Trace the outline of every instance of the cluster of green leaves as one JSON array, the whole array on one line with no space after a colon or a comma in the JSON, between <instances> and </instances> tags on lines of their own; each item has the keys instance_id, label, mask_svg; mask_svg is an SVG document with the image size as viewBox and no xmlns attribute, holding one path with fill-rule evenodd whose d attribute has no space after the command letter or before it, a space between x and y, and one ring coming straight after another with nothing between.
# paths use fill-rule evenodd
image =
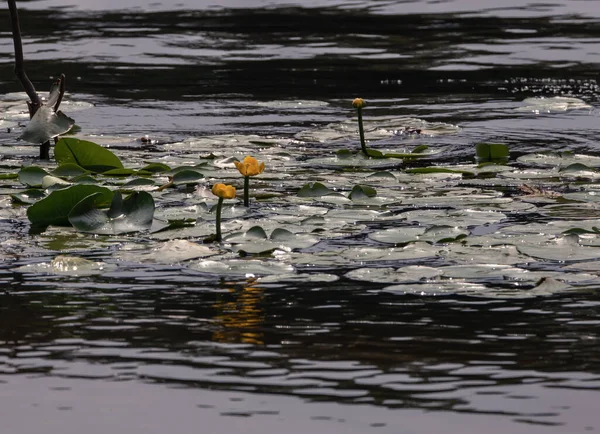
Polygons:
<instances>
[{"instance_id":1,"label":"cluster of green leaves","mask_svg":"<svg viewBox=\"0 0 600 434\"><path fill-rule=\"evenodd\" d=\"M26 190L11 195L13 201L18 204L30 205L26 213L35 232L43 231L49 226L72 226L80 231L102 234L116 234L148 230L152 226L155 204L152 195L144 191L132 191L133 187L156 184L152 177L159 174L169 176L169 182L158 189L179 185L198 182L204 175L196 169L202 165L195 167L180 167L173 169L166 165L158 163L152 163L138 170L124 167L120 159L109 150L93 142L71 138L62 138L56 143L54 155L58 167L50 172L40 167L31 166L21 169L17 175L20 182L26 186ZM113 189L101 185L106 179L123 177L134 176L132 180Z\"/></svg>"}]
</instances>

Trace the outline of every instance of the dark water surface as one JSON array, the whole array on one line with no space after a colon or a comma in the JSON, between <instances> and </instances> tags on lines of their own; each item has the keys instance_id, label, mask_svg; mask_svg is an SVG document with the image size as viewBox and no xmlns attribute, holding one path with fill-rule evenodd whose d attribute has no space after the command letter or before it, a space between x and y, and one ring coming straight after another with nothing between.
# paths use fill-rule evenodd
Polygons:
<instances>
[{"instance_id":1,"label":"dark water surface","mask_svg":"<svg viewBox=\"0 0 600 434\"><path fill-rule=\"evenodd\" d=\"M223 433L237 432L410 433L579 433L600 431L600 297L596 291L544 298L493 300L452 296L423 298L368 291L379 286L361 285L343 278L335 283L247 285L218 278L189 275L174 266L139 268L120 274L73 278L18 273L4 251L0 268L0 415L2 433ZM215 133L247 133L289 136L310 126L347 119L348 100L360 94L370 102L370 114L410 116L460 125L460 135L442 139L451 151L449 161L471 153L475 140L501 140L519 154L539 149L573 150L599 155L600 2L594 1L344 1L227 1L214 4L189 0L146 3L140 0L98 1L19 1L28 73L41 91L53 76L65 72L71 99L92 102L96 107L74 114L83 131L101 134L150 135L169 141ZM517 113L513 110L525 97L540 96L577 96L593 108L550 116ZM21 91L12 74L12 42L7 24L0 29L0 93ZM314 100L330 103L293 111L256 102ZM3 130L0 139L11 144L17 137ZM7 11L1 10L0 22L8 23Z\"/></svg>"}]
</instances>

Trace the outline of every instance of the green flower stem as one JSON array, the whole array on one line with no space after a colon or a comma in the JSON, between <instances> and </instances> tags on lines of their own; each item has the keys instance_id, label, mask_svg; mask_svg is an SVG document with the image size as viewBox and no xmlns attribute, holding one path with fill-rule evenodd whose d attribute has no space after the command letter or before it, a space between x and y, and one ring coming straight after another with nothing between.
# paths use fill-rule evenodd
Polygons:
<instances>
[{"instance_id":1,"label":"green flower stem","mask_svg":"<svg viewBox=\"0 0 600 434\"><path fill-rule=\"evenodd\" d=\"M364 130L362 116L362 108L357 108L359 131L361 145L361 149L364 155L368 157L369 156L366 145L364 134Z\"/></svg>"},{"instance_id":2,"label":"green flower stem","mask_svg":"<svg viewBox=\"0 0 600 434\"><path fill-rule=\"evenodd\" d=\"M249 207L249 182L250 176L244 176L244 205L245 207Z\"/></svg>"},{"instance_id":3,"label":"green flower stem","mask_svg":"<svg viewBox=\"0 0 600 434\"><path fill-rule=\"evenodd\" d=\"M221 218L223 202L223 198L219 197L217 205L216 214L216 236L215 240L218 242L222 242L221 223Z\"/></svg>"}]
</instances>

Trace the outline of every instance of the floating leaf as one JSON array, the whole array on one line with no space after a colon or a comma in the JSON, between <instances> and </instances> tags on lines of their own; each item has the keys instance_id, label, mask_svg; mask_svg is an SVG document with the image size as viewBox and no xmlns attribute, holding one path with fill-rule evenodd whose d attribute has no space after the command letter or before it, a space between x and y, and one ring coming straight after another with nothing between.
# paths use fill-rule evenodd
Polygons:
<instances>
[{"instance_id":1,"label":"floating leaf","mask_svg":"<svg viewBox=\"0 0 600 434\"><path fill-rule=\"evenodd\" d=\"M125 189L139 187L153 186L157 183L155 181L151 179L141 178L136 178L125 183L121 185L122 189Z\"/></svg>"},{"instance_id":2,"label":"floating leaf","mask_svg":"<svg viewBox=\"0 0 600 434\"><path fill-rule=\"evenodd\" d=\"M355 185L349 195L350 200L369 198L374 197L378 194L375 189L369 186L361 185Z\"/></svg>"},{"instance_id":3,"label":"floating leaf","mask_svg":"<svg viewBox=\"0 0 600 434\"><path fill-rule=\"evenodd\" d=\"M168 165L160 163L150 163L139 170L142 171L147 172L155 174L167 172L171 170L171 169Z\"/></svg>"},{"instance_id":4,"label":"floating leaf","mask_svg":"<svg viewBox=\"0 0 600 434\"><path fill-rule=\"evenodd\" d=\"M65 188L65 186L71 185L71 183L61 178L54 176L52 176L48 175L43 178L41 187L44 189L55 188Z\"/></svg>"},{"instance_id":5,"label":"floating leaf","mask_svg":"<svg viewBox=\"0 0 600 434\"><path fill-rule=\"evenodd\" d=\"M581 163L591 167L600 167L600 157L591 155L577 154L570 152L563 152L548 151L531 154L528 154L518 157L516 161L526 164L533 164L547 166L553 166L564 167L574 163Z\"/></svg>"},{"instance_id":6,"label":"floating leaf","mask_svg":"<svg viewBox=\"0 0 600 434\"><path fill-rule=\"evenodd\" d=\"M70 178L80 176L89 173L89 171L76 164L72 163L67 163L61 165L52 171L52 175L59 177L63 177Z\"/></svg>"},{"instance_id":7,"label":"floating leaf","mask_svg":"<svg viewBox=\"0 0 600 434\"><path fill-rule=\"evenodd\" d=\"M600 257L600 248L596 247L589 247L581 243L579 235L568 235L537 244L529 243L525 245L521 245L517 246L519 251L523 254L537 258L550 260L563 261L568 261L594 259Z\"/></svg>"},{"instance_id":8,"label":"floating leaf","mask_svg":"<svg viewBox=\"0 0 600 434\"><path fill-rule=\"evenodd\" d=\"M116 268L116 266L111 264L106 264L102 262L95 262L81 257L62 255L55 257L52 261L25 265L17 268L16 271L24 273L40 273L53 274L67 276L87 276L100 274Z\"/></svg>"},{"instance_id":9,"label":"floating leaf","mask_svg":"<svg viewBox=\"0 0 600 434\"><path fill-rule=\"evenodd\" d=\"M39 167L35 166L29 166L22 169L18 172L18 178L21 183L27 186L32 187L42 187L42 182L44 177L50 175L47 171Z\"/></svg>"},{"instance_id":10,"label":"floating leaf","mask_svg":"<svg viewBox=\"0 0 600 434\"><path fill-rule=\"evenodd\" d=\"M330 189L321 183L317 182L312 183L307 183L298 191L297 195L300 197L318 197L327 195L335 193L335 191Z\"/></svg>"},{"instance_id":11,"label":"floating leaf","mask_svg":"<svg viewBox=\"0 0 600 434\"><path fill-rule=\"evenodd\" d=\"M594 172L597 170L582 163L572 163L565 167L561 167L558 172L572 172L587 171Z\"/></svg>"},{"instance_id":12,"label":"floating leaf","mask_svg":"<svg viewBox=\"0 0 600 434\"><path fill-rule=\"evenodd\" d=\"M192 184L196 184L204 178L203 174L195 170L184 169L176 172L173 176L173 182L175 185Z\"/></svg>"},{"instance_id":13,"label":"floating leaf","mask_svg":"<svg viewBox=\"0 0 600 434\"><path fill-rule=\"evenodd\" d=\"M15 203L28 205L32 204L46 195L42 190L38 189L27 189L27 190L12 194L10 196Z\"/></svg>"},{"instance_id":14,"label":"floating leaf","mask_svg":"<svg viewBox=\"0 0 600 434\"><path fill-rule=\"evenodd\" d=\"M537 113L535 114L543 113L564 112L569 110L582 109L592 109L592 107L579 98L558 96L552 97L533 97L524 99L522 103L524 105L515 109L517 111L523 111Z\"/></svg>"},{"instance_id":15,"label":"floating leaf","mask_svg":"<svg viewBox=\"0 0 600 434\"><path fill-rule=\"evenodd\" d=\"M423 153L430 148L428 147L430 146L422 144L414 148L411 152L412 154L416 154Z\"/></svg>"},{"instance_id":16,"label":"floating leaf","mask_svg":"<svg viewBox=\"0 0 600 434\"><path fill-rule=\"evenodd\" d=\"M123 250L116 255L121 259L133 262L168 264L178 263L193 259L206 257L214 255L218 253L207 246L186 240L179 239L169 240L148 251L131 250L133 251Z\"/></svg>"},{"instance_id":17,"label":"floating leaf","mask_svg":"<svg viewBox=\"0 0 600 434\"><path fill-rule=\"evenodd\" d=\"M127 168L115 168L117 169L112 169L102 172L103 177L104 176L111 177L125 177L133 175L133 174L137 172L133 169Z\"/></svg>"},{"instance_id":18,"label":"floating leaf","mask_svg":"<svg viewBox=\"0 0 600 434\"><path fill-rule=\"evenodd\" d=\"M80 201L70 212L68 218L72 225L80 231L101 234L116 234L134 232L151 229L155 206L152 196L146 192L136 192L124 199L119 192L115 192L110 208L107 212L98 207L103 204L97 200L102 198L96 193L89 196Z\"/></svg>"},{"instance_id":19,"label":"floating leaf","mask_svg":"<svg viewBox=\"0 0 600 434\"><path fill-rule=\"evenodd\" d=\"M211 260L201 260L196 263L189 264L190 269L207 273L213 274L219 277L225 275L257 276L277 274L287 274L291 273L295 270L291 265L287 264L270 261L254 259L240 259L236 260L223 260L219 261Z\"/></svg>"},{"instance_id":20,"label":"floating leaf","mask_svg":"<svg viewBox=\"0 0 600 434\"><path fill-rule=\"evenodd\" d=\"M396 269L387 267L371 267L359 268L346 273L344 277L349 279L363 281L379 283L422 282L422 281L434 279L442 275L442 271L438 268L416 265L414 266L408 266Z\"/></svg>"},{"instance_id":21,"label":"floating leaf","mask_svg":"<svg viewBox=\"0 0 600 434\"><path fill-rule=\"evenodd\" d=\"M335 152L336 157L342 159L349 158L353 157L356 153L351 151L347 149L342 149Z\"/></svg>"},{"instance_id":22,"label":"floating leaf","mask_svg":"<svg viewBox=\"0 0 600 434\"><path fill-rule=\"evenodd\" d=\"M441 281L434 283L412 283L388 286L382 289L381 292L405 295L409 294L419 296L445 296L457 294L464 295L477 295L484 294L489 291L484 285L466 282L458 280L449 280L447 281Z\"/></svg>"},{"instance_id":23,"label":"floating leaf","mask_svg":"<svg viewBox=\"0 0 600 434\"><path fill-rule=\"evenodd\" d=\"M27 210L27 215L33 226L40 227L46 227L50 225L63 226L71 226L68 216L74 206L86 197L96 193L100 193L97 203L108 204L112 200L113 192L107 188L93 185L74 185L64 189L53 191L51 194L30 206Z\"/></svg>"},{"instance_id":24,"label":"floating leaf","mask_svg":"<svg viewBox=\"0 0 600 434\"><path fill-rule=\"evenodd\" d=\"M379 242L391 244L403 244L420 241L436 243L447 243L457 241L469 235L469 231L457 227L442 225L435 225L428 228L422 227L400 227L374 232L369 234L369 238Z\"/></svg>"},{"instance_id":25,"label":"floating leaf","mask_svg":"<svg viewBox=\"0 0 600 434\"><path fill-rule=\"evenodd\" d=\"M416 174L424 174L441 173L458 174L463 175L467 175L471 177L476 176L473 172L461 170L452 169L444 167L426 167L422 168L412 168L406 169L405 173Z\"/></svg>"},{"instance_id":26,"label":"floating leaf","mask_svg":"<svg viewBox=\"0 0 600 434\"><path fill-rule=\"evenodd\" d=\"M54 153L56 161L60 164L73 163L93 172L100 173L115 169L123 169L123 166L119 158L109 150L95 143L74 138L69 138L63 137L57 142Z\"/></svg>"}]
</instances>

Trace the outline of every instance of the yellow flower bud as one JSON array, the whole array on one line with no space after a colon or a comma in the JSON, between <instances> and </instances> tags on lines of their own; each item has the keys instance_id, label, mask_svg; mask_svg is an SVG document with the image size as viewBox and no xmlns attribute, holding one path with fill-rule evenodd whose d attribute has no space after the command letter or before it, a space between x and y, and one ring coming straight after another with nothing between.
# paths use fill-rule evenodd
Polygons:
<instances>
[{"instance_id":1,"label":"yellow flower bud","mask_svg":"<svg viewBox=\"0 0 600 434\"><path fill-rule=\"evenodd\" d=\"M256 158L250 156L246 156L242 162L235 161L234 163L239 172L244 176L254 176L259 174L263 172L265 168L264 162L259 163Z\"/></svg>"},{"instance_id":2,"label":"yellow flower bud","mask_svg":"<svg viewBox=\"0 0 600 434\"><path fill-rule=\"evenodd\" d=\"M212 188L212 193L220 198L226 199L230 199L235 198L236 194L236 190L233 186L220 183L219 184L215 184Z\"/></svg>"},{"instance_id":3,"label":"yellow flower bud","mask_svg":"<svg viewBox=\"0 0 600 434\"><path fill-rule=\"evenodd\" d=\"M352 106L357 109L359 109L363 108L366 104L363 98L355 98L352 103Z\"/></svg>"}]
</instances>

